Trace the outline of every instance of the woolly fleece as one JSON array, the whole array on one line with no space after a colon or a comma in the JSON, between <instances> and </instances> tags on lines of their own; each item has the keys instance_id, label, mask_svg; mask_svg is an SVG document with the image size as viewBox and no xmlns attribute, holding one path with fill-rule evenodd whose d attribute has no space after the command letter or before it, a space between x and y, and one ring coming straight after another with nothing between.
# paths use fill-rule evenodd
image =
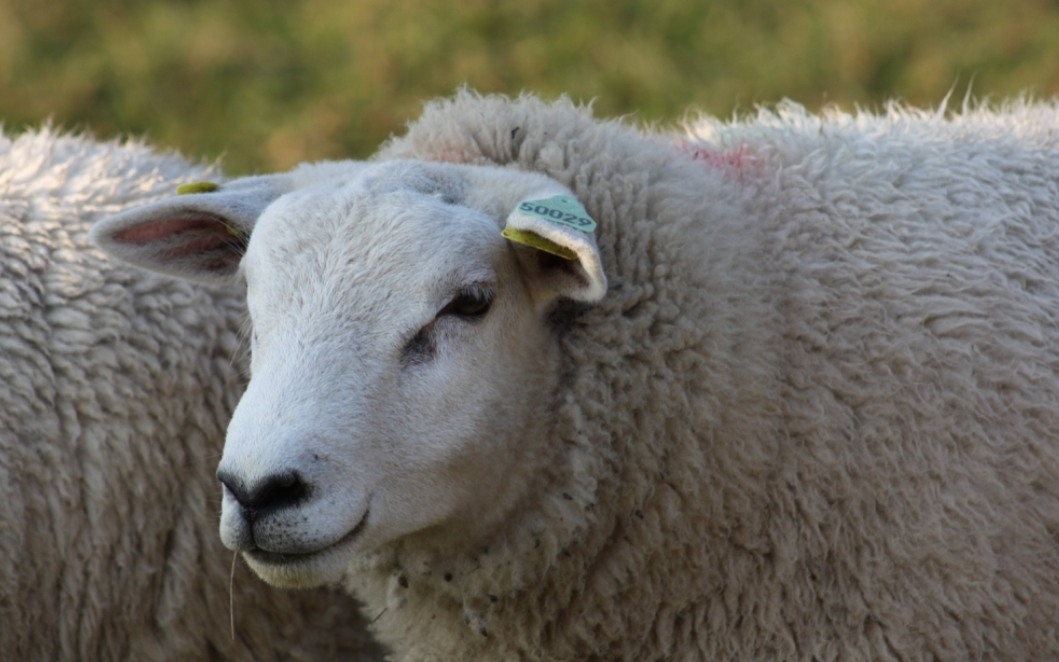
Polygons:
<instances>
[{"instance_id":1,"label":"woolly fleece","mask_svg":"<svg viewBox=\"0 0 1059 662\"><path fill-rule=\"evenodd\" d=\"M263 585L240 566L234 579L235 639L229 633L229 585L232 557L216 539L220 495L214 474L227 422L243 387L236 365L245 306L239 289L209 289L116 265L87 243L87 230L93 220L174 192L176 185L218 174L138 144L98 143L44 129L12 137L0 135L0 626L0 660L369 660L383 657L367 636L351 599L329 592L282 592Z\"/></svg>"},{"instance_id":2,"label":"woolly fleece","mask_svg":"<svg viewBox=\"0 0 1059 662\"><path fill-rule=\"evenodd\" d=\"M880 113L813 115L791 104L733 124L704 119L682 137L594 118L571 103L464 94L428 104L422 117L375 157L507 166L546 174L572 189L596 222L609 292L599 305L565 307L554 316L564 371L549 435L524 442L561 448L561 461L487 545L441 559L407 544L351 570L347 586L363 600L380 636L404 660L1059 660L1059 109L1053 101L925 112L893 106Z\"/></svg>"}]
</instances>

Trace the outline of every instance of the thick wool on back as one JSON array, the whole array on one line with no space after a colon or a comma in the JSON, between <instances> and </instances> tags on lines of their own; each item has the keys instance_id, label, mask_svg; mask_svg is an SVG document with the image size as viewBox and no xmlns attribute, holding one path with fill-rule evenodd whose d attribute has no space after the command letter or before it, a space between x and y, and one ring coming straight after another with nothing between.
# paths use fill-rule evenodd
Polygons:
<instances>
[{"instance_id":1,"label":"thick wool on back","mask_svg":"<svg viewBox=\"0 0 1059 662\"><path fill-rule=\"evenodd\" d=\"M1059 660L1059 111L1055 104L1016 103L997 109L969 108L950 116L892 107L879 114L813 116L789 105L734 124L705 120L681 137L593 119L588 109L526 97L513 100L462 93L428 105L422 118L375 157L502 165L544 173L572 188L595 220L610 292L596 307L566 307L555 315L566 371L554 401L555 424L546 442L566 449L538 493L486 547L444 557L407 545L350 579L380 635L405 660Z\"/></svg>"},{"instance_id":2,"label":"thick wool on back","mask_svg":"<svg viewBox=\"0 0 1059 662\"><path fill-rule=\"evenodd\" d=\"M234 575L234 640L230 631L229 586L233 558L216 536L220 491L214 473L229 416L243 388L237 362L245 305L238 290L209 289L116 265L91 246L85 236L92 220L170 194L177 184L217 174L136 144L100 143L43 130L0 139L0 660L381 660L358 618L354 601L331 592L286 593L265 586L241 566Z\"/></svg>"}]
</instances>

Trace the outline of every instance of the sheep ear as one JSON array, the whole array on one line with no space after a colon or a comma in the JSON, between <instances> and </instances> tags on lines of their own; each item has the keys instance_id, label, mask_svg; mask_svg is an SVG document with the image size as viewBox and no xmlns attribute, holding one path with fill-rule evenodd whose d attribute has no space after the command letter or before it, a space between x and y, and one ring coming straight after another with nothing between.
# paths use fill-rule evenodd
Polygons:
<instances>
[{"instance_id":1,"label":"sheep ear","mask_svg":"<svg viewBox=\"0 0 1059 662\"><path fill-rule=\"evenodd\" d=\"M568 194L532 196L520 201L508 217L502 235L511 241L533 249L529 256L535 259L536 277L550 294L586 302L596 302L606 294L607 283L595 237L596 224L576 198Z\"/></svg>"},{"instance_id":2,"label":"sheep ear","mask_svg":"<svg viewBox=\"0 0 1059 662\"><path fill-rule=\"evenodd\" d=\"M90 231L90 238L100 249L114 257L145 269L192 280L217 283L229 282L234 278L254 225L262 212L276 199L294 187L285 174L243 178L219 185L207 182L178 187L176 196L123 212L97 222Z\"/></svg>"}]
</instances>

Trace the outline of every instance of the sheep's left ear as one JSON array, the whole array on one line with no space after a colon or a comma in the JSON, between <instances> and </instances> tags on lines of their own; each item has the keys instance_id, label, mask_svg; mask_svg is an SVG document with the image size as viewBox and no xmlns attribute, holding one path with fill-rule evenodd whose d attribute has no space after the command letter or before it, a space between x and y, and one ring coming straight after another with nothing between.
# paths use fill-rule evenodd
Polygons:
<instances>
[{"instance_id":1,"label":"sheep's left ear","mask_svg":"<svg viewBox=\"0 0 1059 662\"><path fill-rule=\"evenodd\" d=\"M294 187L288 175L269 175L236 179L221 185L205 182L178 187L176 196L129 210L99 221L90 229L90 238L102 250L114 257L145 269L192 280L217 283L229 282L234 278L254 225L262 212L276 199Z\"/></svg>"},{"instance_id":2,"label":"sheep's left ear","mask_svg":"<svg viewBox=\"0 0 1059 662\"><path fill-rule=\"evenodd\" d=\"M599 301L606 294L607 284L595 236L596 224L576 198L566 192L561 194L531 196L521 200L507 218L502 235L511 241L532 248L536 259L537 277L553 295L586 302Z\"/></svg>"}]
</instances>

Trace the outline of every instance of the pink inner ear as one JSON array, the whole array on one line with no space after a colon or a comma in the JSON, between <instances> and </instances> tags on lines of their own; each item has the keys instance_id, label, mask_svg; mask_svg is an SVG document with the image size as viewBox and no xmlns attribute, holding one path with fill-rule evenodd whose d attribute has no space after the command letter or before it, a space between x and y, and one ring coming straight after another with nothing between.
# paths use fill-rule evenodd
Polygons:
<instances>
[{"instance_id":1,"label":"pink inner ear","mask_svg":"<svg viewBox=\"0 0 1059 662\"><path fill-rule=\"evenodd\" d=\"M542 251L536 251L539 265L542 271L546 271L559 272L575 282L578 289L586 288L590 285L585 273L578 260L570 260Z\"/></svg>"},{"instance_id":2,"label":"pink inner ear","mask_svg":"<svg viewBox=\"0 0 1059 662\"><path fill-rule=\"evenodd\" d=\"M112 237L114 242L139 245L145 245L162 239L166 239L182 233L193 232L209 232L224 236L225 241L230 241L232 237L226 224L218 218L200 217L177 218L161 221L142 224L116 232Z\"/></svg>"}]
</instances>

